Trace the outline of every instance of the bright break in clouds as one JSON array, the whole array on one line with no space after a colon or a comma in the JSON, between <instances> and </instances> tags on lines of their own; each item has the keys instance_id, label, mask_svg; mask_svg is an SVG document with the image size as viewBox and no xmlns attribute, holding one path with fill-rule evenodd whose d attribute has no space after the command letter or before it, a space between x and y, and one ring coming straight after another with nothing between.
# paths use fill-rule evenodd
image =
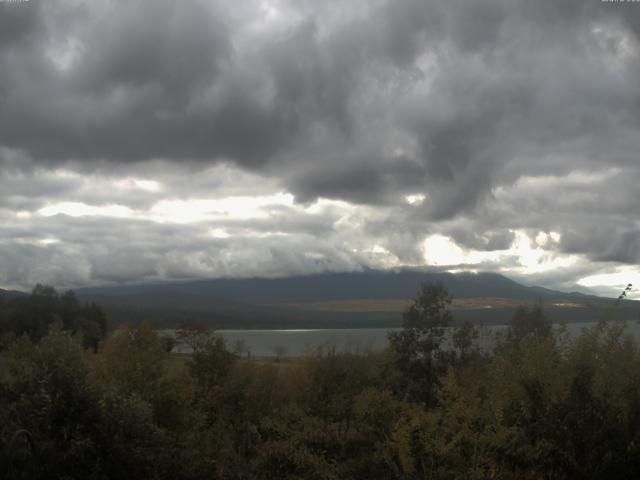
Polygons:
<instances>
[{"instance_id":1,"label":"bright break in clouds","mask_svg":"<svg viewBox=\"0 0 640 480\"><path fill-rule=\"evenodd\" d=\"M406 266L499 271L525 282L563 289L590 288L599 293L616 294L623 284L640 282L640 3L587 0L371 0L367 1L255 0L224 1L172 0L33 0L0 3L0 286L25 288L40 280L60 287L228 276L268 276Z\"/></svg>"}]
</instances>

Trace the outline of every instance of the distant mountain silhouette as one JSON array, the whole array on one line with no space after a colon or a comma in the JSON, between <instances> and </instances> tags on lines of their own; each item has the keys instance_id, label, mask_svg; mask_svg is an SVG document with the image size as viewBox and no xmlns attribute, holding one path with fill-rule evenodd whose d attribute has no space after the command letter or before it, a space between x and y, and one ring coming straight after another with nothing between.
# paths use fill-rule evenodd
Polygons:
<instances>
[{"instance_id":1,"label":"distant mountain silhouette","mask_svg":"<svg viewBox=\"0 0 640 480\"><path fill-rule=\"evenodd\" d=\"M27 295L25 292L23 292L12 290L8 290L0 289L0 299L6 300L9 299Z\"/></svg>"},{"instance_id":2,"label":"distant mountain silhouette","mask_svg":"<svg viewBox=\"0 0 640 480\"><path fill-rule=\"evenodd\" d=\"M368 312L340 311L334 307L329 311L316 308L305 309L304 304L358 300L382 301L387 300L409 300L414 298L421 284L425 282L442 282L455 299L487 299L488 304L475 310L469 309L458 313L458 317L484 323L505 323L510 317L515 307L503 308L491 299L512 299L511 304L530 304L539 300L552 307L557 302L581 304L587 301L592 304L611 304L613 300L575 293L567 293L539 287L528 287L495 273L454 273L412 270L386 271L367 270L363 272L322 274L281 278L218 279L173 283L85 288L76 291L80 298L100 303L116 321L133 321L151 319L168 326L174 326L179 320L190 319L207 322L219 328L311 328L345 326L381 326L398 325L401 317L399 312L373 310ZM564 308L562 314L568 321L576 321L587 315L592 320L594 313L582 308Z\"/></svg>"},{"instance_id":3,"label":"distant mountain silhouette","mask_svg":"<svg viewBox=\"0 0 640 480\"><path fill-rule=\"evenodd\" d=\"M528 300L540 298L573 298L577 295L536 287L526 287L497 273L469 273L423 272L410 270L392 271L369 270L365 272L345 273L334 273L278 278L217 279L177 283L77 289L79 295L148 298L163 303L169 302L171 297L181 300L202 300L262 304L358 299L384 299L413 298L423 282L442 282L455 298L495 297Z\"/></svg>"}]
</instances>

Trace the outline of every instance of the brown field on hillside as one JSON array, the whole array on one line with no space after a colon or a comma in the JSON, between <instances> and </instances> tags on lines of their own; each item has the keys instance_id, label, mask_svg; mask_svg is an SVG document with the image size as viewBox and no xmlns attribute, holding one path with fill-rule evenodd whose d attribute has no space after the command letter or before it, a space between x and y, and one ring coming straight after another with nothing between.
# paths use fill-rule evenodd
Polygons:
<instances>
[{"instance_id":1,"label":"brown field on hillside","mask_svg":"<svg viewBox=\"0 0 640 480\"><path fill-rule=\"evenodd\" d=\"M351 312L355 313L378 312L403 312L413 301L409 299L352 299L350 300L339 300L319 302L299 303L288 303L270 304L270 306L292 308L306 311L329 312ZM519 299L499 298L484 297L480 298L472 298L454 299L451 305L452 309L469 310L505 308L515 308L533 303L530 301ZM550 308L582 308L584 304L563 300L543 301L543 306Z\"/></svg>"}]
</instances>

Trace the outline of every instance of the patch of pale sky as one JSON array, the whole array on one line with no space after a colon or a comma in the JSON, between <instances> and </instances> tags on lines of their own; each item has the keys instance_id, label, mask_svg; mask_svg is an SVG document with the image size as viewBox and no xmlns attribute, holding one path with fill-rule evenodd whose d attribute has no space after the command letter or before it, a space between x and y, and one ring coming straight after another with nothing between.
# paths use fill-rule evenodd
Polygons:
<instances>
[{"instance_id":1,"label":"patch of pale sky","mask_svg":"<svg viewBox=\"0 0 640 480\"><path fill-rule=\"evenodd\" d=\"M81 202L62 202L54 204L48 205L40 209L37 213L46 217L54 216L60 214L67 215L72 217L95 216L100 216L118 218L131 218L135 216L134 211L124 205L111 204L100 206L89 205Z\"/></svg>"},{"instance_id":2,"label":"patch of pale sky","mask_svg":"<svg viewBox=\"0 0 640 480\"><path fill-rule=\"evenodd\" d=\"M117 180L112 183L116 188L124 190L139 190L156 193L162 190L162 185L158 182L154 180L141 179L133 178L124 178L126 179Z\"/></svg>"},{"instance_id":3,"label":"patch of pale sky","mask_svg":"<svg viewBox=\"0 0 640 480\"><path fill-rule=\"evenodd\" d=\"M621 169L617 168L608 168L596 171L572 171L565 175L523 175L512 184L508 186L497 186L493 191L494 196L498 199L508 197L512 192L535 191L547 191L556 188L566 189L570 187L587 187L591 185L596 185L617 176L621 173Z\"/></svg>"},{"instance_id":4,"label":"patch of pale sky","mask_svg":"<svg viewBox=\"0 0 640 480\"><path fill-rule=\"evenodd\" d=\"M614 26L608 23L600 22L592 27L591 32L595 38L600 48L612 54L607 56L609 62L613 63L617 62L623 64L627 62L635 56L638 52L636 44L631 35L623 29L618 26Z\"/></svg>"},{"instance_id":5,"label":"patch of pale sky","mask_svg":"<svg viewBox=\"0 0 640 480\"><path fill-rule=\"evenodd\" d=\"M546 272L556 269L568 267L575 264L578 259L575 255L565 255L552 253L541 246L530 238L524 231L514 229L515 239L509 249L490 251L484 251L464 249L459 246L449 237L438 234L429 236L424 242L423 247L424 257L426 264L441 266L476 265L484 263L499 263L501 259L511 257L516 259L518 266L506 268L503 271L512 271L521 274L530 274ZM542 239L540 232L535 239ZM544 234L545 238L552 236ZM556 231L554 237L558 238Z\"/></svg>"},{"instance_id":6,"label":"patch of pale sky","mask_svg":"<svg viewBox=\"0 0 640 480\"><path fill-rule=\"evenodd\" d=\"M404 198L409 204L414 205L419 205L423 203L426 197L424 194L411 194L413 195L408 195Z\"/></svg>"},{"instance_id":7,"label":"patch of pale sky","mask_svg":"<svg viewBox=\"0 0 640 480\"><path fill-rule=\"evenodd\" d=\"M627 298L640 299L640 295L637 293L640 286L640 271L634 267L624 266L614 267L612 272L590 275L582 278L577 281L578 284L588 288L596 289L604 287L616 288L621 293L627 284L631 283L633 287Z\"/></svg>"},{"instance_id":8,"label":"patch of pale sky","mask_svg":"<svg viewBox=\"0 0 640 480\"><path fill-rule=\"evenodd\" d=\"M214 228L209 230L209 234L214 238L220 238L225 239L223 238L228 238L231 236L227 230L222 228Z\"/></svg>"},{"instance_id":9,"label":"patch of pale sky","mask_svg":"<svg viewBox=\"0 0 640 480\"><path fill-rule=\"evenodd\" d=\"M48 217L60 214L74 217L91 216L101 216L119 218L140 218L162 223L188 224L219 219L263 219L269 217L268 208L278 206L290 207L299 214L320 214L330 210L339 212L336 224L358 228L358 207L343 201L321 199L308 206L296 205L292 194L280 192L275 194L255 197L239 196L211 199L161 200L147 212L135 211L126 206L113 204L98 206L77 202L63 202L49 205L38 210L37 214ZM504 258L515 258L517 265L501 269L506 273L531 274L547 272L572 266L580 259L575 255L565 255L551 252L546 248L549 244L561 240L558 232L540 232L532 239L523 230L514 230L515 238L510 248L496 251L483 251L461 248L450 237L438 234L428 236L423 243L424 260L426 265L451 267L452 272L458 265L477 265L485 263L499 264ZM630 282L640 284L640 273L627 267L619 267L615 272L588 276L578 280L580 285L591 288L606 287L622 287ZM363 255L375 257L376 263L390 267L398 266L398 258L385 247L376 244L371 248L360 251ZM155 181L132 179L117 181L119 188L137 188L150 191L157 191L162 187ZM224 228L214 228L208 231L213 238L228 238L233 235ZM54 237L35 240L38 245L45 246L59 242ZM424 198L420 195L406 197L409 203L416 204ZM270 236L282 232L254 232L253 236ZM29 219L32 213L23 211L15 215L22 219Z\"/></svg>"},{"instance_id":10,"label":"patch of pale sky","mask_svg":"<svg viewBox=\"0 0 640 480\"><path fill-rule=\"evenodd\" d=\"M229 197L217 199L164 200L157 203L150 209L149 218L158 222L181 223L191 223L221 218L246 219L253 219L268 218L268 213L265 209L271 206L292 206L295 198L290 194L281 192L273 195L254 197L247 196Z\"/></svg>"},{"instance_id":11,"label":"patch of pale sky","mask_svg":"<svg viewBox=\"0 0 640 480\"><path fill-rule=\"evenodd\" d=\"M77 59L81 57L84 51L84 46L78 38L74 37L66 37L65 39L59 42L53 43L47 51L46 54L57 70L61 72L65 72L71 69Z\"/></svg>"}]
</instances>

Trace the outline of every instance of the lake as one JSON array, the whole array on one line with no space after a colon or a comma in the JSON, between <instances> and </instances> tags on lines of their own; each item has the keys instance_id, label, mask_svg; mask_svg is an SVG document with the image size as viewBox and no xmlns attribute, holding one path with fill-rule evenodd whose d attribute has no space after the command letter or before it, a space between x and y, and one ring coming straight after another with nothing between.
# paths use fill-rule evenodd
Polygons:
<instances>
[{"instance_id":1,"label":"lake","mask_svg":"<svg viewBox=\"0 0 640 480\"><path fill-rule=\"evenodd\" d=\"M312 353L321 347L335 348L338 352L360 353L383 350L388 344L388 333L401 330L398 328L365 328L361 329L302 329L280 330L217 330L216 333L222 336L231 350L242 343L242 350L258 357L281 356L298 356ZM479 336L476 343L481 349L490 350L495 344L495 336L507 327L503 325L478 326ZM569 338L576 338L585 330L595 326L596 322L568 323L566 327ZM640 342L640 324L634 321L626 323L626 332ZM189 353L190 349L185 345L178 345L173 351L180 353ZM162 334L175 337L175 330L162 330Z\"/></svg>"}]
</instances>

